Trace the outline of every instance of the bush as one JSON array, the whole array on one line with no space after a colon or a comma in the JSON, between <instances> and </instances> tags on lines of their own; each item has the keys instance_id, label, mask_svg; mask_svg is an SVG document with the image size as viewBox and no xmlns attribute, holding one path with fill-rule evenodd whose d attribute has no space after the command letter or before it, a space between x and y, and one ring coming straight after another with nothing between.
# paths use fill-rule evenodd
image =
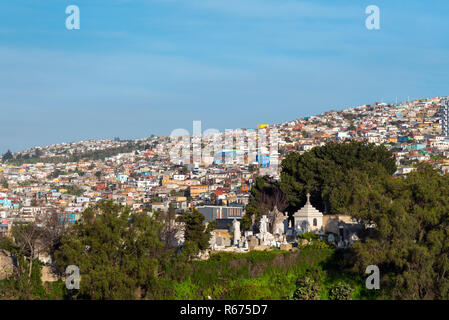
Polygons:
<instances>
[{"instance_id":1,"label":"bush","mask_svg":"<svg viewBox=\"0 0 449 320\"><path fill-rule=\"evenodd\" d=\"M314 240L318 240L320 236L312 232L306 232L308 233L303 233L298 235L298 239L304 239L310 241Z\"/></svg>"},{"instance_id":2,"label":"bush","mask_svg":"<svg viewBox=\"0 0 449 320\"><path fill-rule=\"evenodd\" d=\"M315 282L316 281L309 277L305 277L305 279L297 281L297 287L293 297L294 300L319 300L320 298L320 288L319 284Z\"/></svg>"},{"instance_id":3,"label":"bush","mask_svg":"<svg viewBox=\"0 0 449 320\"><path fill-rule=\"evenodd\" d=\"M344 282L340 282L336 284L329 290L329 298L332 300L351 300L354 290L350 284Z\"/></svg>"}]
</instances>

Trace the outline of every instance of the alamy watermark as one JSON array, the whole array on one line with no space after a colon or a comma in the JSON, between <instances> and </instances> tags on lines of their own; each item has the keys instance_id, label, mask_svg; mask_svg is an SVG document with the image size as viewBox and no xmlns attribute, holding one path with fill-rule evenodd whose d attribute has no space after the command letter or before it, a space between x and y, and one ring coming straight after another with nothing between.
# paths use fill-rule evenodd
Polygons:
<instances>
[{"instance_id":1,"label":"alamy watermark","mask_svg":"<svg viewBox=\"0 0 449 320\"><path fill-rule=\"evenodd\" d=\"M173 164L180 165L194 164L207 166L212 164L235 165L241 165L258 164L275 174L277 173L279 156L278 150L279 140L279 131L275 128L264 127L257 129L236 129L234 130L226 129L223 133L216 129L208 129L202 132L201 121L193 121L193 134L190 134L188 130L180 128L172 131L170 138L171 141L169 150L170 160Z\"/></svg>"},{"instance_id":2,"label":"alamy watermark","mask_svg":"<svg viewBox=\"0 0 449 320\"><path fill-rule=\"evenodd\" d=\"M374 289L380 289L380 271L377 265L370 265L366 267L365 273L371 275L367 277L365 284L367 289L371 290Z\"/></svg>"},{"instance_id":3,"label":"alamy watermark","mask_svg":"<svg viewBox=\"0 0 449 320\"><path fill-rule=\"evenodd\" d=\"M71 290L75 289L79 290L80 286L80 272L78 266L74 265L68 265L65 272L68 276L66 279L66 289Z\"/></svg>"},{"instance_id":4,"label":"alamy watermark","mask_svg":"<svg viewBox=\"0 0 449 320\"><path fill-rule=\"evenodd\" d=\"M380 30L380 8L375 5L370 5L366 7L365 12L368 16L365 21L365 25L368 30ZM76 5L70 5L66 7L65 13L69 15L66 19L65 25L68 30L80 30L80 8Z\"/></svg>"},{"instance_id":5,"label":"alamy watermark","mask_svg":"<svg viewBox=\"0 0 449 320\"><path fill-rule=\"evenodd\" d=\"M68 30L79 30L80 28L80 10L78 6L74 5L70 5L66 7L65 13L69 15L66 19L65 25Z\"/></svg>"},{"instance_id":6,"label":"alamy watermark","mask_svg":"<svg viewBox=\"0 0 449 320\"><path fill-rule=\"evenodd\" d=\"M369 5L371 6L366 7L365 13L369 15L366 19L365 24L367 29L370 30L380 30L380 10L378 6L374 5Z\"/></svg>"}]
</instances>

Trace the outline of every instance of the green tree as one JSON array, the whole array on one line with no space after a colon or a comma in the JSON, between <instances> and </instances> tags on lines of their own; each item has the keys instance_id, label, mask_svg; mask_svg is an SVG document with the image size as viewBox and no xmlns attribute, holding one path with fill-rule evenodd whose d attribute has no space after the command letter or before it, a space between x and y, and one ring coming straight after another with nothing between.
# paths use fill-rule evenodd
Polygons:
<instances>
[{"instance_id":1,"label":"green tree","mask_svg":"<svg viewBox=\"0 0 449 320\"><path fill-rule=\"evenodd\" d=\"M147 295L157 278L163 273L169 251L164 250L164 244L161 240L161 231L163 227L156 215L138 214L133 212L127 207L115 204L110 201L103 201L85 210L80 224L72 226L62 238L60 248L55 254L57 266L62 273L68 265L75 265L79 267L81 276L80 289L75 298L100 299L133 299Z\"/></svg>"},{"instance_id":2,"label":"green tree","mask_svg":"<svg viewBox=\"0 0 449 320\"><path fill-rule=\"evenodd\" d=\"M59 169L55 169L49 176L50 179L55 179L62 175L64 175L67 173Z\"/></svg>"},{"instance_id":3,"label":"green tree","mask_svg":"<svg viewBox=\"0 0 449 320\"><path fill-rule=\"evenodd\" d=\"M13 159L14 158L12 153L9 149L2 157L2 162L6 162Z\"/></svg>"},{"instance_id":4,"label":"green tree","mask_svg":"<svg viewBox=\"0 0 449 320\"><path fill-rule=\"evenodd\" d=\"M361 187L354 193L354 200L350 205L351 214L372 224L374 228L370 229L365 241L353 245L355 269L362 273L367 265L377 265L381 271L381 286L384 296L396 299L449 299L449 176L440 174L429 165L425 164L419 166L418 170L404 178L386 180L382 188L375 190L367 186Z\"/></svg>"},{"instance_id":5,"label":"green tree","mask_svg":"<svg viewBox=\"0 0 449 320\"><path fill-rule=\"evenodd\" d=\"M43 151L39 149L36 149L34 155L35 158L39 158L43 155Z\"/></svg>"},{"instance_id":6,"label":"green tree","mask_svg":"<svg viewBox=\"0 0 449 320\"><path fill-rule=\"evenodd\" d=\"M206 227L204 223L205 216L195 209L191 212L178 217L178 222L184 223L184 238L185 242L184 245L183 250L188 249L190 255L194 255L203 250L209 248L209 242L211 237L211 233L216 227L216 221L209 222Z\"/></svg>"},{"instance_id":7,"label":"green tree","mask_svg":"<svg viewBox=\"0 0 449 320\"><path fill-rule=\"evenodd\" d=\"M38 241L41 237L43 233L43 228L39 226L35 223L15 223L12 229L12 234L14 241L14 250L17 256L26 258L28 261L28 278L31 279L31 275L33 266L34 259L39 249L38 245Z\"/></svg>"},{"instance_id":8,"label":"green tree","mask_svg":"<svg viewBox=\"0 0 449 320\"><path fill-rule=\"evenodd\" d=\"M251 173L256 172L258 169L258 165L250 164L248 167L248 171Z\"/></svg>"},{"instance_id":9,"label":"green tree","mask_svg":"<svg viewBox=\"0 0 449 320\"><path fill-rule=\"evenodd\" d=\"M23 300L36 300L47 299L48 295L42 283L41 276L41 271L42 267L36 259L32 266L32 271L30 275L24 272L17 270L10 276L6 279L0 281L0 299ZM16 262L19 266L20 269L28 269L30 264L21 254L16 257Z\"/></svg>"},{"instance_id":10,"label":"green tree","mask_svg":"<svg viewBox=\"0 0 449 320\"><path fill-rule=\"evenodd\" d=\"M318 209L325 213L338 214L345 210L355 187L353 180L369 179L371 185L390 177L396 170L395 160L391 152L382 146L353 141L349 143L329 143L321 147L315 147L310 151L303 154L295 153L288 154L282 163L282 168L280 186L281 190L285 193L289 201L289 212L297 211L305 202L305 196L307 192L311 193L311 201Z\"/></svg>"},{"instance_id":11,"label":"green tree","mask_svg":"<svg viewBox=\"0 0 449 320\"><path fill-rule=\"evenodd\" d=\"M287 208L288 204L287 199L276 181L272 181L269 177L265 176L266 177L256 177L255 184L251 187L249 200L248 204L245 208L246 213L242 221L242 228L245 230L249 229L252 223L252 217L255 216L255 221L259 221L262 215L266 215L270 218L269 212L273 210L275 206L282 212Z\"/></svg>"}]
</instances>

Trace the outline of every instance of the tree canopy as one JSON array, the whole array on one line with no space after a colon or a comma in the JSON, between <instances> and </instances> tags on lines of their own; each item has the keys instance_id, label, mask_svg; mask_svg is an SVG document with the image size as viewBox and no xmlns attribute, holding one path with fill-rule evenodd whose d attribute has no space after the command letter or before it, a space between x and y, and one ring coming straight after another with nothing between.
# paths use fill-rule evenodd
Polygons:
<instances>
[{"instance_id":1,"label":"tree canopy","mask_svg":"<svg viewBox=\"0 0 449 320\"><path fill-rule=\"evenodd\" d=\"M374 190L368 185L362 187L354 194L350 209L353 216L371 223L374 227L363 243L356 243L353 248L354 254L355 268L361 271L368 265L376 265L381 269L382 280L381 284L384 288L384 294L388 297L396 299L449 299L449 176L441 174L426 164L420 166L416 172L412 172L404 179L400 178L387 180L380 191Z\"/></svg>"},{"instance_id":2,"label":"tree canopy","mask_svg":"<svg viewBox=\"0 0 449 320\"><path fill-rule=\"evenodd\" d=\"M356 142L345 144L331 143L325 146L315 148L303 154L295 153L289 154L282 164L280 187L287 197L291 208L296 209L302 205L306 192L311 192L313 204L327 213L347 213L363 224L362 241L357 242L344 254L339 255L338 262L343 270L351 270L363 275L367 266L377 264L381 273L381 294L382 298L403 299L449 299L449 175L440 173L429 164L423 163L417 166L417 170L404 178L392 176L396 169L395 161L390 152L383 147ZM275 188L276 184L263 179L257 181L247 210L260 210L260 193L271 188Z\"/></svg>"},{"instance_id":3,"label":"tree canopy","mask_svg":"<svg viewBox=\"0 0 449 320\"><path fill-rule=\"evenodd\" d=\"M206 227L204 224L205 217L198 210L194 209L191 213L184 214L178 218L178 222L182 222L185 224L184 229L184 248L192 251L192 254L197 254L200 250L204 250L209 247L209 243L211 236L211 232L215 229L216 225L215 221L209 223Z\"/></svg>"},{"instance_id":4,"label":"tree canopy","mask_svg":"<svg viewBox=\"0 0 449 320\"><path fill-rule=\"evenodd\" d=\"M4 155L3 153L2 160L4 162L6 162L13 159L14 158L12 153L9 149Z\"/></svg>"},{"instance_id":5,"label":"tree canopy","mask_svg":"<svg viewBox=\"0 0 449 320\"><path fill-rule=\"evenodd\" d=\"M56 253L57 265L62 273L68 265L75 265L79 267L82 280L77 295L82 298L99 299L132 299L144 296L151 286L152 281L162 272L167 253L165 246L161 239L162 226L157 219L146 214L133 213L129 208L109 202L101 202L94 207L86 209L83 215L83 222L75 226L66 234L62 237L60 249Z\"/></svg>"},{"instance_id":6,"label":"tree canopy","mask_svg":"<svg viewBox=\"0 0 449 320\"><path fill-rule=\"evenodd\" d=\"M397 170L393 154L383 146L354 141L349 143L329 143L323 146L314 148L310 151L302 154L296 152L288 154L282 163L280 186L281 190L285 193L289 202L289 212L297 211L305 202L305 196L308 191L311 195L311 202L323 213L331 214L342 213L346 208L354 187L353 180L368 180L374 182L380 181L391 176Z\"/></svg>"},{"instance_id":7,"label":"tree canopy","mask_svg":"<svg viewBox=\"0 0 449 320\"><path fill-rule=\"evenodd\" d=\"M254 216L255 221L259 221L263 214L270 217L270 213L276 206L280 211L284 211L287 208L288 204L287 198L280 188L279 184L275 181L270 180L266 175L265 177L256 177L255 184L251 187L249 200L248 204L245 208L246 213L242 220L242 225L243 229L249 229L252 223L252 219Z\"/></svg>"}]
</instances>

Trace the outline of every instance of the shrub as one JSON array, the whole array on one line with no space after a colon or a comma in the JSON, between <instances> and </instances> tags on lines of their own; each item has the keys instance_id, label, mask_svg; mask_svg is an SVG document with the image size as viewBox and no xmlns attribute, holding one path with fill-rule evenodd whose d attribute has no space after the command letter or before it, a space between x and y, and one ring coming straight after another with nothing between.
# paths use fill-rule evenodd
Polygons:
<instances>
[{"instance_id":1,"label":"shrub","mask_svg":"<svg viewBox=\"0 0 449 320\"><path fill-rule=\"evenodd\" d=\"M354 290L351 285L345 282L339 282L329 289L329 298L332 300L351 300Z\"/></svg>"},{"instance_id":2,"label":"shrub","mask_svg":"<svg viewBox=\"0 0 449 320\"><path fill-rule=\"evenodd\" d=\"M297 281L297 287L293 297L294 300L319 300L320 298L319 291L320 293L320 288L319 284L309 277L306 277L302 280Z\"/></svg>"},{"instance_id":3,"label":"shrub","mask_svg":"<svg viewBox=\"0 0 449 320\"><path fill-rule=\"evenodd\" d=\"M318 240L320 236L312 232L306 232L308 233L303 233L298 235L298 239L304 239L310 241L314 240Z\"/></svg>"}]
</instances>

